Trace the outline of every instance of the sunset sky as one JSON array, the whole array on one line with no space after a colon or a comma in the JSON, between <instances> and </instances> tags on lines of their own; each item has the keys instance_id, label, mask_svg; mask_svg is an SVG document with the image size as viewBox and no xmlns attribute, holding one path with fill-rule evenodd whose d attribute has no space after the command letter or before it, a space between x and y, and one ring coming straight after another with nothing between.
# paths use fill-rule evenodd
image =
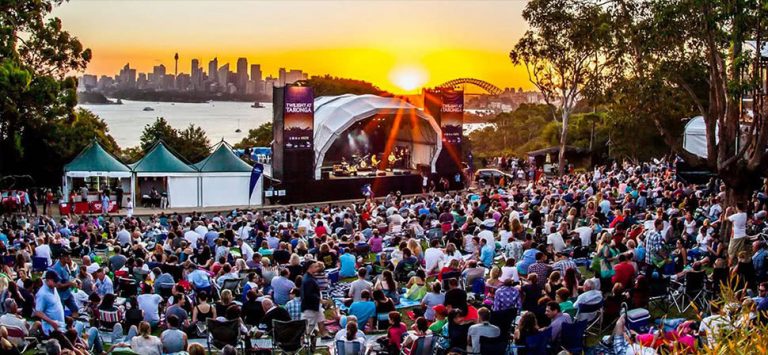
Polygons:
<instances>
[{"instance_id":1,"label":"sunset sky","mask_svg":"<svg viewBox=\"0 0 768 355\"><path fill-rule=\"evenodd\" d=\"M65 28L93 50L94 56L86 73L115 75L126 62L141 72L150 72L153 65L163 63L172 74L174 53L179 52L179 72L190 73L190 59L198 58L207 73L207 62L216 55L220 65L229 62L233 72L238 57L247 57L249 64L261 63L263 74L277 76L278 67L303 70L311 75L326 74L370 81L384 89L401 93L423 85L433 86L454 78L471 77L485 80L501 87L531 87L523 69L510 64L508 52L528 27L521 16L525 1L253 1L106 1L72 0L53 11L61 18Z\"/></svg>"}]
</instances>

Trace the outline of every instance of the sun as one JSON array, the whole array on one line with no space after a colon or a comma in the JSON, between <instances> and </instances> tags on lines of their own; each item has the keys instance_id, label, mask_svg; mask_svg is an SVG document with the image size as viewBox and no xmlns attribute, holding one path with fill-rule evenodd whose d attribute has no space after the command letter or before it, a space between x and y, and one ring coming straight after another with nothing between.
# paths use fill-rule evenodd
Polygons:
<instances>
[{"instance_id":1,"label":"sun","mask_svg":"<svg viewBox=\"0 0 768 355\"><path fill-rule=\"evenodd\" d=\"M413 91L423 86L427 81L427 72L422 68L414 66L400 66L402 67L397 67L392 70L389 75L390 81L405 91Z\"/></svg>"}]
</instances>

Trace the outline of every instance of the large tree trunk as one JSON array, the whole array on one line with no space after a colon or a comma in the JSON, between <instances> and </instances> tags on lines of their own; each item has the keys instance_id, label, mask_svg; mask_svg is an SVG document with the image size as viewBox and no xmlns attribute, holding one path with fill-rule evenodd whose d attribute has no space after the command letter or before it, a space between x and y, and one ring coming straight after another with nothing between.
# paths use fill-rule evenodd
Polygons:
<instances>
[{"instance_id":1,"label":"large tree trunk","mask_svg":"<svg viewBox=\"0 0 768 355\"><path fill-rule=\"evenodd\" d=\"M722 202L723 211L729 207L736 208L737 203L742 203L748 212L752 207L749 202L754 191L761 188L762 184L762 179L758 172L747 169L746 166L740 162L732 164L730 169L720 171L719 175L723 182L725 189L725 196ZM730 223L723 223L720 229L721 235L724 241L730 241L731 237L731 228Z\"/></svg>"},{"instance_id":2,"label":"large tree trunk","mask_svg":"<svg viewBox=\"0 0 768 355\"><path fill-rule=\"evenodd\" d=\"M566 161L565 157L566 147L568 128L569 114L565 112L562 115L562 130L560 138L559 150L558 161L558 172L560 176L564 175L565 171L565 161Z\"/></svg>"}]
</instances>

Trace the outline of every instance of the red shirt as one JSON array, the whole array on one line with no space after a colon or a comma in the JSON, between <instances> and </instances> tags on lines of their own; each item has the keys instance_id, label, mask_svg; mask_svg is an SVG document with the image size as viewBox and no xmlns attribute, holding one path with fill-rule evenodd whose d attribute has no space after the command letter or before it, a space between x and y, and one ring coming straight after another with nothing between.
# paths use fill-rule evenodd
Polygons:
<instances>
[{"instance_id":1,"label":"red shirt","mask_svg":"<svg viewBox=\"0 0 768 355\"><path fill-rule=\"evenodd\" d=\"M407 333L407 329L404 323L400 322L399 327L390 326L388 330L388 339L390 345L400 349L403 336L403 334Z\"/></svg>"},{"instance_id":2,"label":"red shirt","mask_svg":"<svg viewBox=\"0 0 768 355\"><path fill-rule=\"evenodd\" d=\"M633 265L625 261L618 264L614 266L615 275L611 278L613 283L621 283L624 288L627 289L634 276L635 270Z\"/></svg>"}]
</instances>

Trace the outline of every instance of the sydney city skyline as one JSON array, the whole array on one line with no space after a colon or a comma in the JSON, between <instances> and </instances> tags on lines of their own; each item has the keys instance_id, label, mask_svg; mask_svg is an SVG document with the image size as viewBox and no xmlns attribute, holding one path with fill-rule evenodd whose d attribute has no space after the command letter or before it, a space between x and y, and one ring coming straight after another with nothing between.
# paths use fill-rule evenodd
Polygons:
<instances>
[{"instance_id":1,"label":"sydney city skyline","mask_svg":"<svg viewBox=\"0 0 768 355\"><path fill-rule=\"evenodd\" d=\"M173 74L174 54L179 53L179 73L190 73L190 61L197 58L207 74L207 62L217 57L219 65L229 63L233 72L238 58L246 58L251 64L260 64L263 75L277 77L279 68L299 69L310 75L329 75L367 81L393 93L413 93L421 87L435 86L452 79L464 77L486 80L500 87L532 88L523 68L512 65L507 53L528 27L521 16L525 1L438 2L434 1L386 1L356 2L304 1L273 2L263 1L182 2L178 1L145 2L91 1L73 0L55 8L52 14L61 18L69 32L92 49L93 57L86 70L77 74L114 75L127 63L138 72L152 72L154 66L162 64Z\"/></svg>"}]
</instances>

